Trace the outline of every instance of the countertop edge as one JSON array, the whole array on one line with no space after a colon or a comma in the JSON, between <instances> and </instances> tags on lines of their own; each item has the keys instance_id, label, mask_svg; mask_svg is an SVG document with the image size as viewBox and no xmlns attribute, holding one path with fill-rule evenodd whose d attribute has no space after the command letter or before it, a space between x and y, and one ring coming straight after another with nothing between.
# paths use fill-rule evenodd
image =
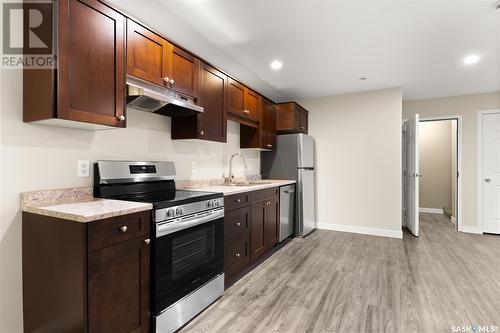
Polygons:
<instances>
[{"instance_id":1,"label":"countertop edge","mask_svg":"<svg viewBox=\"0 0 500 333\"><path fill-rule=\"evenodd\" d=\"M109 218L131 214L140 212L145 211L152 210L153 206L150 204L145 203L142 206L124 209L120 209L104 213L100 213L93 215L88 216L72 213L58 211L43 207L27 205L21 211L44 216L52 217L74 222L85 223L96 221ZM80 202L83 204L85 202Z\"/></svg>"}]
</instances>

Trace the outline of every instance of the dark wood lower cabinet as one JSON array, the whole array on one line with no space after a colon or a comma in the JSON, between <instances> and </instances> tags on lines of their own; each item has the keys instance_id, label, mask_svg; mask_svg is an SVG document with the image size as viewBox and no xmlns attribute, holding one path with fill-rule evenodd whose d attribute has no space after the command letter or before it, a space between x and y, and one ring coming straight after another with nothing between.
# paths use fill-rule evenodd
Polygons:
<instances>
[{"instance_id":1,"label":"dark wood lower cabinet","mask_svg":"<svg viewBox=\"0 0 500 333\"><path fill-rule=\"evenodd\" d=\"M22 225L23 263L23 308L24 332L104 332L108 333L121 332L147 333L150 329L150 250L149 243L151 211L137 213L86 223L76 222L24 212ZM106 235L110 239L103 239L102 235Z\"/></svg>"},{"instance_id":2,"label":"dark wood lower cabinet","mask_svg":"<svg viewBox=\"0 0 500 333\"><path fill-rule=\"evenodd\" d=\"M225 244L225 273L226 287L233 283L254 263L260 258L267 253L277 244L278 240L279 204L279 191L277 187L276 188L254 191L242 194L238 194L225 197L225 205L226 209L224 222Z\"/></svg>"},{"instance_id":3,"label":"dark wood lower cabinet","mask_svg":"<svg viewBox=\"0 0 500 333\"><path fill-rule=\"evenodd\" d=\"M119 244L91 252L88 256L88 301L89 307L88 312L89 332L107 332L111 333L132 332L149 332L150 319L149 314L149 277L150 273L149 254L149 247L141 236Z\"/></svg>"}]
</instances>

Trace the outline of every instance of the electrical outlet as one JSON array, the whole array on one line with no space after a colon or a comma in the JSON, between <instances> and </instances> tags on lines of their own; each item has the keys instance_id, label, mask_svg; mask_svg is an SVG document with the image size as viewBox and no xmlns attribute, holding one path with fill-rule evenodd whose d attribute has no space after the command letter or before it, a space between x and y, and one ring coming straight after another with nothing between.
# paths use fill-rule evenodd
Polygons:
<instances>
[{"instance_id":1,"label":"electrical outlet","mask_svg":"<svg viewBox=\"0 0 500 333\"><path fill-rule=\"evenodd\" d=\"M192 162L192 173L196 173L197 171L197 166L196 162Z\"/></svg>"},{"instance_id":2,"label":"electrical outlet","mask_svg":"<svg viewBox=\"0 0 500 333\"><path fill-rule=\"evenodd\" d=\"M77 165L77 176L80 177L89 177L90 173L90 161L88 160L78 160Z\"/></svg>"}]
</instances>

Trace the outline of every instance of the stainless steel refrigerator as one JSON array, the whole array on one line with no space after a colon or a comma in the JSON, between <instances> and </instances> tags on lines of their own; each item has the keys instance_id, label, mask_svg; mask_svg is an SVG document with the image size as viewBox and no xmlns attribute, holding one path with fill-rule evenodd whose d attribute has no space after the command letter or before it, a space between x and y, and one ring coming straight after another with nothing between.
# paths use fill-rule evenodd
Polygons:
<instances>
[{"instance_id":1,"label":"stainless steel refrigerator","mask_svg":"<svg viewBox=\"0 0 500 333\"><path fill-rule=\"evenodd\" d=\"M297 181L296 196L295 234L299 236L305 236L315 229L316 222L315 211L315 143L313 137L305 134L288 134L286 135L278 135L277 140L277 148L276 152L261 152L261 170L263 178L274 179L291 179Z\"/></svg>"}]
</instances>

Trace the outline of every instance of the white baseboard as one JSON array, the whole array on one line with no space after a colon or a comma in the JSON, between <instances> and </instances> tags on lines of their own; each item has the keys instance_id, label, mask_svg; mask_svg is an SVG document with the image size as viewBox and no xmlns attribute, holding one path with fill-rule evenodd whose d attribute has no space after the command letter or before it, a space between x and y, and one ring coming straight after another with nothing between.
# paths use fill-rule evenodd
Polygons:
<instances>
[{"instance_id":1,"label":"white baseboard","mask_svg":"<svg viewBox=\"0 0 500 333\"><path fill-rule=\"evenodd\" d=\"M354 226L335 224L323 223L317 223L317 228L320 229L330 230L337 231L354 233L361 234L377 236L396 238L403 239L403 234L402 230L396 231L398 230L391 230L375 228L371 228Z\"/></svg>"},{"instance_id":2,"label":"white baseboard","mask_svg":"<svg viewBox=\"0 0 500 333\"><path fill-rule=\"evenodd\" d=\"M443 209L437 208L430 208L420 207L419 210L420 213L424 213L439 214L443 215L444 214Z\"/></svg>"},{"instance_id":3,"label":"white baseboard","mask_svg":"<svg viewBox=\"0 0 500 333\"><path fill-rule=\"evenodd\" d=\"M459 231L466 233L480 234L484 234L483 233L480 227L476 226L461 226L459 229Z\"/></svg>"}]
</instances>

